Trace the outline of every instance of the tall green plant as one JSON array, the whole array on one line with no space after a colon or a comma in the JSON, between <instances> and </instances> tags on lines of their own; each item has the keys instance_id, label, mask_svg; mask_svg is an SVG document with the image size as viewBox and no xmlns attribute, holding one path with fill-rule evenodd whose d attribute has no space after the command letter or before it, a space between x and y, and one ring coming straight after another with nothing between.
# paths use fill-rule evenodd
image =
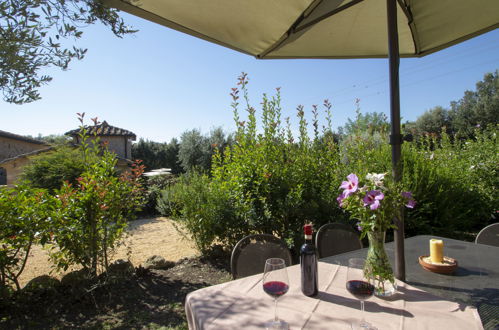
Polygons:
<instances>
[{"instance_id":1,"label":"tall green plant","mask_svg":"<svg viewBox=\"0 0 499 330\"><path fill-rule=\"evenodd\" d=\"M314 130L314 136L310 137L303 107L298 107L297 114L299 121L299 137L295 140L287 118L282 119L281 99L279 88L274 96L263 95L260 129L257 124L257 110L250 105L247 88L248 80L245 73L239 78L238 87L232 90L232 108L237 130L232 148L227 148L224 153L216 152L212 161L211 180L204 176L192 176L168 193L168 197L174 200L173 205L180 205L178 217L187 225L200 249L207 249L215 242L231 248L237 241L245 235L253 233L270 233L287 240L291 247L295 247L301 244L301 228L305 221L313 221L317 226L342 216L335 199L337 187L341 177L338 173L339 159L338 148L331 134L320 135L317 108L314 107L312 123ZM246 120L242 120L240 110L240 101L245 108ZM325 101L326 114L330 114L331 105ZM331 132L329 116L327 126L322 132Z\"/></svg>"},{"instance_id":2,"label":"tall green plant","mask_svg":"<svg viewBox=\"0 0 499 330\"><path fill-rule=\"evenodd\" d=\"M127 220L142 203L142 193L138 179L143 171L143 166L135 165L130 172L125 172L118 176L115 171L116 157L100 145L98 139L89 142L88 135L88 130L83 124L83 114L78 118L82 124L79 135L81 143L80 147L85 159L85 171L78 180L78 185L73 185L67 182L57 192L61 205L58 215L58 230L54 235L54 240L57 245L52 251L51 255L58 268L67 269L70 265L79 264L92 275L108 268L109 256L122 237L127 224Z\"/></svg>"},{"instance_id":3,"label":"tall green plant","mask_svg":"<svg viewBox=\"0 0 499 330\"><path fill-rule=\"evenodd\" d=\"M164 193L161 204L184 222L201 250L207 250L214 242L231 248L242 236L253 233L269 233L287 240L291 247L299 245L301 240L301 225L308 219L317 226L330 221L348 221L348 211L340 209L336 199L341 178L355 172L362 178L371 172L392 174L391 147L388 142L388 133L382 126L374 131L363 125L352 124L353 131L337 145L331 130L331 103L325 102L327 126L320 132L318 108L313 106L310 132L303 106L297 109L299 124L295 138L288 118L282 118L280 91L273 96L263 95L260 128L257 123L257 111L250 103L247 89L248 77L244 74L239 78L238 87L232 90L232 107L236 130L234 146L215 154L212 162L211 179L204 175L191 175ZM415 143L403 143L403 178L400 189L413 192L418 204L416 208L407 211L405 218L407 235L438 234L443 236L462 238L487 224L497 208L497 171L499 162L497 151L497 126L484 131L477 130L474 140L452 141L445 131L437 138L428 137ZM240 113L240 107L245 107L245 113ZM359 121L366 119L358 115Z\"/></svg>"}]
</instances>

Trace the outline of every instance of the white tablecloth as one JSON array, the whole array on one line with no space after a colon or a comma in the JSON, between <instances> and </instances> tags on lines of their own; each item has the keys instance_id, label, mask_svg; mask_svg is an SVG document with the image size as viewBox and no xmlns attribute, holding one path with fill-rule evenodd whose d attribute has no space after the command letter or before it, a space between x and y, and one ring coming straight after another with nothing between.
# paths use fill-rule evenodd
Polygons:
<instances>
[{"instance_id":1,"label":"white tablecloth","mask_svg":"<svg viewBox=\"0 0 499 330\"><path fill-rule=\"evenodd\" d=\"M319 262L319 296L309 297L303 295L300 288L300 265L287 267L290 284L289 292L278 300L278 317L289 323L291 329L350 329L352 324L361 318L360 302L345 289L347 267ZM186 311L189 329L263 329L265 322L273 319L274 307L273 299L262 290L262 276L261 274L194 291L186 297ZM479 316L475 308L448 301L398 281L398 293L389 300L373 297L365 302L366 320L379 329L461 329L466 330L483 329Z\"/></svg>"}]
</instances>

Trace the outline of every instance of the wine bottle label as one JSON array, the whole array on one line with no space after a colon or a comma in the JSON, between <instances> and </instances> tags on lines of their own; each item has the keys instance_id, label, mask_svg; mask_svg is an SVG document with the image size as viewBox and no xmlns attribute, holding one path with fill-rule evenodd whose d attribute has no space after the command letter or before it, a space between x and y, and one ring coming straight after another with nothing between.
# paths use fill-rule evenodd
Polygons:
<instances>
[{"instance_id":1,"label":"wine bottle label","mask_svg":"<svg viewBox=\"0 0 499 330\"><path fill-rule=\"evenodd\" d=\"M312 235L305 235L305 240L312 240Z\"/></svg>"}]
</instances>

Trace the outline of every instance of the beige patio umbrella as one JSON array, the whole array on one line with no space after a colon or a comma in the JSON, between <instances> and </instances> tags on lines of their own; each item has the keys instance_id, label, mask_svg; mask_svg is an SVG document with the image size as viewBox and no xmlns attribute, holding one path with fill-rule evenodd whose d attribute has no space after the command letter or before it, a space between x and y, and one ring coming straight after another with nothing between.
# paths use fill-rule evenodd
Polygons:
<instances>
[{"instance_id":1,"label":"beige patio umbrella","mask_svg":"<svg viewBox=\"0 0 499 330\"><path fill-rule=\"evenodd\" d=\"M328 59L367 58L389 57L391 101L391 134L393 174L396 180L400 180L400 159L402 138L400 131L399 81L398 76L399 57L418 57L427 55L499 27L499 0L104 0L111 6L165 26L253 56L259 59L320 58ZM399 220L395 237L396 251L395 273L397 278L405 281L404 238L403 220Z\"/></svg>"}]
</instances>

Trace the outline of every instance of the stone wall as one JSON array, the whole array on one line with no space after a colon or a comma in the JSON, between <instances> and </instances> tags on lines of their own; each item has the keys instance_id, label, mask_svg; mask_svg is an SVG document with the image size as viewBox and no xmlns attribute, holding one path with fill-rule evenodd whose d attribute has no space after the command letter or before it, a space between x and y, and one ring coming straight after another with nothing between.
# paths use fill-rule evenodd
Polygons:
<instances>
[{"instance_id":1,"label":"stone wall","mask_svg":"<svg viewBox=\"0 0 499 330\"><path fill-rule=\"evenodd\" d=\"M47 145L41 144L37 144L1 136L0 137L0 161L18 156L24 154L29 153L33 151L47 148Z\"/></svg>"},{"instance_id":2,"label":"stone wall","mask_svg":"<svg viewBox=\"0 0 499 330\"><path fill-rule=\"evenodd\" d=\"M109 151L113 152L119 157L127 159L131 159L131 148L132 142L127 137L123 136L100 136L99 138L101 142L107 142ZM91 137L90 136L89 141L91 141L95 138Z\"/></svg>"},{"instance_id":3,"label":"stone wall","mask_svg":"<svg viewBox=\"0 0 499 330\"><path fill-rule=\"evenodd\" d=\"M7 177L6 184L9 185L13 185L18 179L22 173L23 169L24 166L30 162L30 159L27 157L20 157L18 158L13 160L6 163L0 164L0 168L1 166L6 171Z\"/></svg>"}]
</instances>

